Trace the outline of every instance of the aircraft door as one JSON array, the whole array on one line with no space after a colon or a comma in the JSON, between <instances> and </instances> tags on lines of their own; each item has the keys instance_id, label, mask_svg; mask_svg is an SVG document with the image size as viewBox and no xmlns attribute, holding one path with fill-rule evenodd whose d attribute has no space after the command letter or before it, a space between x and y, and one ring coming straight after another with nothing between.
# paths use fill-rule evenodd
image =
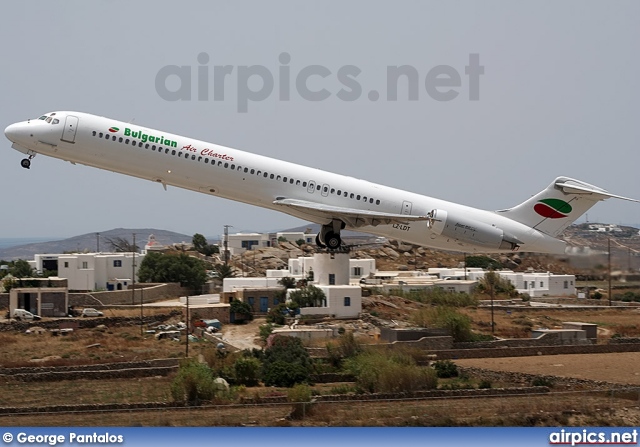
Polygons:
<instances>
[{"instance_id":1,"label":"aircraft door","mask_svg":"<svg viewBox=\"0 0 640 447\"><path fill-rule=\"evenodd\" d=\"M400 214L406 215L410 215L412 210L412 203L408 201L403 201L402 206L402 213Z\"/></svg>"},{"instance_id":2,"label":"aircraft door","mask_svg":"<svg viewBox=\"0 0 640 447\"><path fill-rule=\"evenodd\" d=\"M65 123L61 140L71 143L75 143L75 139L79 120L77 116L67 115L65 121Z\"/></svg>"},{"instance_id":3,"label":"aircraft door","mask_svg":"<svg viewBox=\"0 0 640 447\"><path fill-rule=\"evenodd\" d=\"M308 193L314 193L315 191L315 182L312 180L311 179L308 183L308 185L307 189Z\"/></svg>"}]
</instances>

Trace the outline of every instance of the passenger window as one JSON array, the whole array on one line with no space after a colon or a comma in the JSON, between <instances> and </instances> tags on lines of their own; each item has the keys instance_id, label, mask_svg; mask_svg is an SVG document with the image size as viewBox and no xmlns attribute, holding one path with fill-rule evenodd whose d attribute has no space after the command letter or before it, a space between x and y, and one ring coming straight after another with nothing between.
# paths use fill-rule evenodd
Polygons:
<instances>
[{"instance_id":1,"label":"passenger window","mask_svg":"<svg viewBox=\"0 0 640 447\"><path fill-rule=\"evenodd\" d=\"M380 200L378 200L380 199L376 200L376 205L380 205Z\"/></svg>"},{"instance_id":2,"label":"passenger window","mask_svg":"<svg viewBox=\"0 0 640 447\"><path fill-rule=\"evenodd\" d=\"M156 149L156 145L152 145L152 150L155 151ZM122 141L122 138L121 139Z\"/></svg>"},{"instance_id":3,"label":"passenger window","mask_svg":"<svg viewBox=\"0 0 640 447\"><path fill-rule=\"evenodd\" d=\"M209 158L205 158L205 163L208 164L209 162Z\"/></svg>"},{"instance_id":4,"label":"passenger window","mask_svg":"<svg viewBox=\"0 0 640 447\"><path fill-rule=\"evenodd\" d=\"M125 142L125 144L129 144L129 139L126 139Z\"/></svg>"},{"instance_id":5,"label":"passenger window","mask_svg":"<svg viewBox=\"0 0 640 447\"><path fill-rule=\"evenodd\" d=\"M304 187L307 187L307 182L306 181L302 183L303 188Z\"/></svg>"},{"instance_id":6,"label":"passenger window","mask_svg":"<svg viewBox=\"0 0 640 447\"><path fill-rule=\"evenodd\" d=\"M290 179L290 184L294 184L294 179Z\"/></svg>"},{"instance_id":7,"label":"passenger window","mask_svg":"<svg viewBox=\"0 0 640 447\"><path fill-rule=\"evenodd\" d=\"M180 152L178 154L179 157L182 157L182 154L184 153Z\"/></svg>"},{"instance_id":8,"label":"passenger window","mask_svg":"<svg viewBox=\"0 0 640 447\"><path fill-rule=\"evenodd\" d=\"M268 177L268 173L266 171L263 176L266 178Z\"/></svg>"},{"instance_id":9,"label":"passenger window","mask_svg":"<svg viewBox=\"0 0 640 447\"><path fill-rule=\"evenodd\" d=\"M198 158L198 162L201 162L202 160L202 156L199 156Z\"/></svg>"},{"instance_id":10,"label":"passenger window","mask_svg":"<svg viewBox=\"0 0 640 447\"><path fill-rule=\"evenodd\" d=\"M249 171L248 168L245 167L244 170L245 174L246 173Z\"/></svg>"},{"instance_id":11,"label":"passenger window","mask_svg":"<svg viewBox=\"0 0 640 447\"><path fill-rule=\"evenodd\" d=\"M114 141L115 142L117 138L116 136L112 136L112 141ZM108 139L108 134L106 138Z\"/></svg>"},{"instance_id":12,"label":"passenger window","mask_svg":"<svg viewBox=\"0 0 640 447\"><path fill-rule=\"evenodd\" d=\"M233 164L231 164L231 169L234 170L235 169L235 165Z\"/></svg>"},{"instance_id":13,"label":"passenger window","mask_svg":"<svg viewBox=\"0 0 640 447\"><path fill-rule=\"evenodd\" d=\"M150 146L149 143L146 143L145 145L145 149L149 149Z\"/></svg>"},{"instance_id":14,"label":"passenger window","mask_svg":"<svg viewBox=\"0 0 640 447\"><path fill-rule=\"evenodd\" d=\"M350 195L351 200L352 199L354 198L354 194L352 192Z\"/></svg>"},{"instance_id":15,"label":"passenger window","mask_svg":"<svg viewBox=\"0 0 640 447\"><path fill-rule=\"evenodd\" d=\"M371 197L369 200L370 205L371 203L372 205L374 201Z\"/></svg>"},{"instance_id":16,"label":"passenger window","mask_svg":"<svg viewBox=\"0 0 640 447\"><path fill-rule=\"evenodd\" d=\"M296 186L299 186L301 184L300 180L296 180Z\"/></svg>"},{"instance_id":17,"label":"passenger window","mask_svg":"<svg viewBox=\"0 0 640 447\"><path fill-rule=\"evenodd\" d=\"M123 138L121 136L119 139L120 144L121 143L123 142ZM155 147L154 145L154 149L155 151Z\"/></svg>"},{"instance_id":18,"label":"passenger window","mask_svg":"<svg viewBox=\"0 0 640 447\"><path fill-rule=\"evenodd\" d=\"M225 163L224 166L224 168L228 168L229 164L230 163Z\"/></svg>"},{"instance_id":19,"label":"passenger window","mask_svg":"<svg viewBox=\"0 0 640 447\"><path fill-rule=\"evenodd\" d=\"M281 177L280 175L277 175L277 179L278 181L282 178Z\"/></svg>"},{"instance_id":20,"label":"passenger window","mask_svg":"<svg viewBox=\"0 0 640 447\"><path fill-rule=\"evenodd\" d=\"M138 145L137 144L137 143L134 139L131 144L134 146Z\"/></svg>"},{"instance_id":21,"label":"passenger window","mask_svg":"<svg viewBox=\"0 0 640 447\"><path fill-rule=\"evenodd\" d=\"M250 174L254 174L255 172L254 168L253 170L252 168L250 171Z\"/></svg>"},{"instance_id":22,"label":"passenger window","mask_svg":"<svg viewBox=\"0 0 640 447\"><path fill-rule=\"evenodd\" d=\"M99 138L103 138L104 135L101 131L99 134Z\"/></svg>"},{"instance_id":23,"label":"passenger window","mask_svg":"<svg viewBox=\"0 0 640 447\"><path fill-rule=\"evenodd\" d=\"M363 198L364 203L365 202L367 202L367 198L365 195Z\"/></svg>"},{"instance_id":24,"label":"passenger window","mask_svg":"<svg viewBox=\"0 0 640 447\"><path fill-rule=\"evenodd\" d=\"M273 175L275 174L271 174L270 177L270 179L274 179L275 176Z\"/></svg>"},{"instance_id":25,"label":"passenger window","mask_svg":"<svg viewBox=\"0 0 640 447\"><path fill-rule=\"evenodd\" d=\"M338 190L337 193L338 197L339 196L342 194L341 190Z\"/></svg>"},{"instance_id":26,"label":"passenger window","mask_svg":"<svg viewBox=\"0 0 640 447\"><path fill-rule=\"evenodd\" d=\"M360 200L360 197L362 196L358 195L356 196L356 200Z\"/></svg>"},{"instance_id":27,"label":"passenger window","mask_svg":"<svg viewBox=\"0 0 640 447\"><path fill-rule=\"evenodd\" d=\"M196 160L196 156L194 155L192 155L191 158L191 160Z\"/></svg>"},{"instance_id":28,"label":"passenger window","mask_svg":"<svg viewBox=\"0 0 640 447\"><path fill-rule=\"evenodd\" d=\"M94 136L96 136L97 132L95 131L93 131L92 134Z\"/></svg>"}]
</instances>

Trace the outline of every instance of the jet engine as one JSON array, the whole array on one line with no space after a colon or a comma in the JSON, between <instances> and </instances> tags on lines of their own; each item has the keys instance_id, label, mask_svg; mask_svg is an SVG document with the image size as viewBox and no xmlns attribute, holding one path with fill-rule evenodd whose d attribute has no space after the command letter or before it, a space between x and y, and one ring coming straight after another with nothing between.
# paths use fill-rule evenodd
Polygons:
<instances>
[{"instance_id":1,"label":"jet engine","mask_svg":"<svg viewBox=\"0 0 640 447\"><path fill-rule=\"evenodd\" d=\"M427 224L429 229L435 234L450 238L458 241L493 249L508 250L517 251L522 243L514 236L507 233L495 226L475 221L474 220L439 209L435 209L427 214L428 218Z\"/></svg>"}]
</instances>

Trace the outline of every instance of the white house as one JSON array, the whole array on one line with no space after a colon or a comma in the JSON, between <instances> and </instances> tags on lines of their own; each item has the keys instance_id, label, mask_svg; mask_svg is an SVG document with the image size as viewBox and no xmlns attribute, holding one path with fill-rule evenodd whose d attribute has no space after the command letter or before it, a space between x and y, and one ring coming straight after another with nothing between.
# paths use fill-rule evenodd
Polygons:
<instances>
[{"instance_id":1,"label":"white house","mask_svg":"<svg viewBox=\"0 0 640 447\"><path fill-rule=\"evenodd\" d=\"M133 275L137 276L137 272L144 255L135 253L135 272L133 268L134 257L133 253L88 253L66 254L35 254L35 269L40 272L47 270L58 270L58 277L68 279L68 290L125 290L132 282Z\"/></svg>"},{"instance_id":2,"label":"white house","mask_svg":"<svg viewBox=\"0 0 640 447\"><path fill-rule=\"evenodd\" d=\"M343 273L349 276L349 280L346 284L359 282L361 278L369 277L369 275L376 272L376 266L375 259L369 258L364 259L348 259L348 263ZM299 278L307 277L312 271L314 275L314 281L319 281L315 276L318 269L323 268L319 265L315 265L322 258L311 257L300 257L288 260L289 267L288 276ZM277 274L282 276L282 273Z\"/></svg>"},{"instance_id":3,"label":"white house","mask_svg":"<svg viewBox=\"0 0 640 447\"><path fill-rule=\"evenodd\" d=\"M270 247L272 242L269 234L265 233L236 233L228 235L228 248L232 255L244 253L247 250Z\"/></svg>"}]
</instances>

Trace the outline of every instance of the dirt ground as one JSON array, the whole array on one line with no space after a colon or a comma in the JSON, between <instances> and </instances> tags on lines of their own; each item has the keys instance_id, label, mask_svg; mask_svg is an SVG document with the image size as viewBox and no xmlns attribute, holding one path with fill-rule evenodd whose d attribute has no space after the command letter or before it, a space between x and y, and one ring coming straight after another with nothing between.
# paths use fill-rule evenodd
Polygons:
<instances>
[{"instance_id":1,"label":"dirt ground","mask_svg":"<svg viewBox=\"0 0 640 447\"><path fill-rule=\"evenodd\" d=\"M544 375L594 380L633 385L640 385L640 353L635 352L631 353L585 354L560 355L529 357L513 357L488 359L459 359L454 362L461 366L477 367L497 371L519 372L531 374Z\"/></svg>"}]
</instances>

